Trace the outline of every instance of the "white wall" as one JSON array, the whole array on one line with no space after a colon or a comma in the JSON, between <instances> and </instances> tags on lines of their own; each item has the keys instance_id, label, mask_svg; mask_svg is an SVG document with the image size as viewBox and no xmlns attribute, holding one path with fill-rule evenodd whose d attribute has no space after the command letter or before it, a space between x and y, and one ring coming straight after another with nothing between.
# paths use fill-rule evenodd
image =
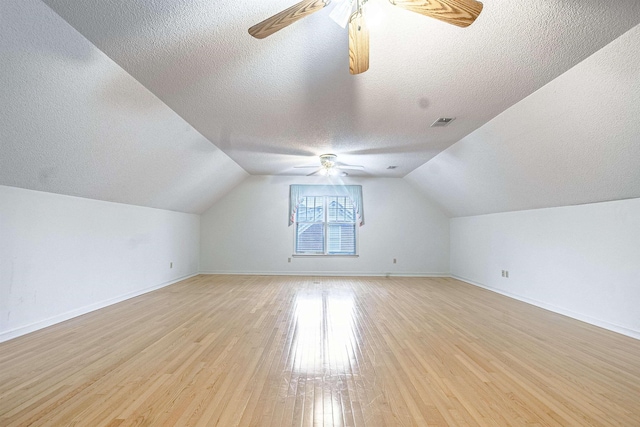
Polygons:
<instances>
[{"instance_id":1,"label":"white wall","mask_svg":"<svg viewBox=\"0 0 640 427\"><path fill-rule=\"evenodd\" d=\"M451 219L451 272L455 277L575 318L632 336L640 339L640 198L592 204L455 218ZM506 279L501 277L501 270L508 270L510 278Z\"/></svg>"},{"instance_id":2,"label":"white wall","mask_svg":"<svg viewBox=\"0 0 640 427\"><path fill-rule=\"evenodd\" d=\"M168 284L198 272L199 216L195 215L0 186L0 342Z\"/></svg>"},{"instance_id":3,"label":"white wall","mask_svg":"<svg viewBox=\"0 0 640 427\"><path fill-rule=\"evenodd\" d=\"M251 176L243 182L201 216L201 241L200 272L207 273L303 274L384 275L447 275L449 271L449 220L443 213L402 179L360 178L335 179L334 184L344 183L363 186L366 225L359 229L359 257L295 257L288 264L293 252L293 227L288 227L288 201L290 184L319 184L328 182L325 177ZM397 264L392 263L393 258L397 258Z\"/></svg>"}]
</instances>

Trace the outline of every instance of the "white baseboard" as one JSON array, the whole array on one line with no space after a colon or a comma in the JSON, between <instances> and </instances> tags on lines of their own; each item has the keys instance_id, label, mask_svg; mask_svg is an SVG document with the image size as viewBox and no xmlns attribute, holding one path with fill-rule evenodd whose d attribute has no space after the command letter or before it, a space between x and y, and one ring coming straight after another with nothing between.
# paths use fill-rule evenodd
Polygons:
<instances>
[{"instance_id":1,"label":"white baseboard","mask_svg":"<svg viewBox=\"0 0 640 427\"><path fill-rule=\"evenodd\" d=\"M108 306L158 289L162 288L197 275L196 273L183 277L129 293L82 307L20 327L8 331L0 332L0 343L26 334L70 319Z\"/></svg>"},{"instance_id":2,"label":"white baseboard","mask_svg":"<svg viewBox=\"0 0 640 427\"><path fill-rule=\"evenodd\" d=\"M451 274L451 277L469 284L480 287L499 294L554 312L571 318L621 334L640 340L640 331L634 330L598 319L579 313L575 312L540 301L521 296L497 289L474 281L470 279Z\"/></svg>"},{"instance_id":3,"label":"white baseboard","mask_svg":"<svg viewBox=\"0 0 640 427\"><path fill-rule=\"evenodd\" d=\"M332 271L242 271L208 270L203 270L198 274L223 275L249 275L272 276L304 276L353 277L451 277L449 273L433 272L354 272Z\"/></svg>"}]
</instances>

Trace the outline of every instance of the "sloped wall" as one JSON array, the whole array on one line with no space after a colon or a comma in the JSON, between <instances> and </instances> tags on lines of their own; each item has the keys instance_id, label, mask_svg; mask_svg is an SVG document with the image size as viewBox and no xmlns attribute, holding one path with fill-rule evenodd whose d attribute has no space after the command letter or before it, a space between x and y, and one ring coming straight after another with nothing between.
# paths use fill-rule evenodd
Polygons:
<instances>
[{"instance_id":1,"label":"sloped wall","mask_svg":"<svg viewBox=\"0 0 640 427\"><path fill-rule=\"evenodd\" d=\"M195 215L79 198L16 188L0 186L0 342L169 284L196 273L198 269L199 216Z\"/></svg>"},{"instance_id":2,"label":"sloped wall","mask_svg":"<svg viewBox=\"0 0 640 427\"><path fill-rule=\"evenodd\" d=\"M640 299L640 198L594 204L503 213L451 219L451 271L453 276L527 302L640 339L640 310L638 306ZM509 278L502 278L502 270L509 270Z\"/></svg>"},{"instance_id":3,"label":"sloped wall","mask_svg":"<svg viewBox=\"0 0 640 427\"><path fill-rule=\"evenodd\" d=\"M148 207L200 214L248 175L244 170L176 113L74 29L40 0L2 0L0 6L0 185L15 187Z\"/></svg>"},{"instance_id":4,"label":"sloped wall","mask_svg":"<svg viewBox=\"0 0 640 427\"><path fill-rule=\"evenodd\" d=\"M590 203L640 197L640 59L640 29L639 25L469 135L456 143L404 178L433 200L437 202L453 217Z\"/></svg>"},{"instance_id":5,"label":"sloped wall","mask_svg":"<svg viewBox=\"0 0 640 427\"><path fill-rule=\"evenodd\" d=\"M449 275L449 220L441 211L401 179L344 179L345 184L363 185L366 224L360 229L358 258L344 257L292 257L294 240L292 227L288 227L289 184L326 184L327 178L253 176L247 179L202 215L201 226L202 230L200 268L203 273L293 274L310 275ZM397 258L397 264L393 264L393 258Z\"/></svg>"}]
</instances>

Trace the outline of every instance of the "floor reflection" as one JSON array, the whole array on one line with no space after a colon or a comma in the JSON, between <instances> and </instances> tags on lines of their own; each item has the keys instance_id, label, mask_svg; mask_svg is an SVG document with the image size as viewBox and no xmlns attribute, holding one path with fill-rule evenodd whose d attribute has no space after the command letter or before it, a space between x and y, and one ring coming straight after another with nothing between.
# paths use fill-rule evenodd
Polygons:
<instances>
[{"instance_id":1,"label":"floor reflection","mask_svg":"<svg viewBox=\"0 0 640 427\"><path fill-rule=\"evenodd\" d=\"M317 290L300 292L296 297L294 326L295 330L291 349L293 357L293 371L300 374L305 372L309 375L331 375L351 373L352 363L356 357L356 349L358 348L357 319L354 307L354 297L353 292L341 292Z\"/></svg>"}]
</instances>

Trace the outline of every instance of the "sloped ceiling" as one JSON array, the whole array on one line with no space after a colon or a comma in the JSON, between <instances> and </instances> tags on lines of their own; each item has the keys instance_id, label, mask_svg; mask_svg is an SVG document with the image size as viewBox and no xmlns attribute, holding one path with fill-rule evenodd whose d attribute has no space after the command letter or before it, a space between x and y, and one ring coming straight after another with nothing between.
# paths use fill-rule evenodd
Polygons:
<instances>
[{"instance_id":1,"label":"sloped ceiling","mask_svg":"<svg viewBox=\"0 0 640 427\"><path fill-rule=\"evenodd\" d=\"M551 0L533 2L486 0L483 14L469 29L459 29L397 8L378 0L387 19L371 35L371 70L359 76L348 75L347 32L329 20L330 7L261 41L248 36L247 27L290 5L291 0L81 0L2 0L0 7L0 184L193 213L202 212L249 174L305 174L292 166L314 162L313 155L335 151L345 162L366 165L364 176L404 176L455 216L640 196L632 165L637 163L637 105L637 62L632 39L637 28L603 51L628 49L627 55L592 59L558 80L516 106L508 109L640 22L640 1L628 0L612 2ZM457 118L448 128L433 129L428 126L441 115ZM616 148L601 145L604 139L613 141Z\"/></svg>"},{"instance_id":2,"label":"sloped ceiling","mask_svg":"<svg viewBox=\"0 0 640 427\"><path fill-rule=\"evenodd\" d=\"M451 216L466 216L497 212L579 204L640 197L640 25L631 30L561 76L509 109L408 175L406 179L443 207Z\"/></svg>"},{"instance_id":3,"label":"sloped ceiling","mask_svg":"<svg viewBox=\"0 0 640 427\"><path fill-rule=\"evenodd\" d=\"M292 4L297 0L43 0L49 6L231 158L251 174L302 174L292 166L318 161L313 156L334 151L344 162L365 165L364 175L402 177L640 22L640 2L634 0L607 2L596 0L568 1L485 0L484 11L471 27L462 29L400 9L383 0L371 0L382 8L386 20L371 31L371 68L366 73L352 77L348 72L348 33L329 19L331 6L263 40L252 39L246 31L252 25ZM445 129L432 129L428 126L443 115L458 118ZM398 169L386 170L388 165L397 165Z\"/></svg>"},{"instance_id":4,"label":"sloped ceiling","mask_svg":"<svg viewBox=\"0 0 640 427\"><path fill-rule=\"evenodd\" d=\"M200 214L231 188L248 175L245 171L148 90L105 55L39 0L2 0L0 6L0 184L50 192Z\"/></svg>"}]
</instances>

